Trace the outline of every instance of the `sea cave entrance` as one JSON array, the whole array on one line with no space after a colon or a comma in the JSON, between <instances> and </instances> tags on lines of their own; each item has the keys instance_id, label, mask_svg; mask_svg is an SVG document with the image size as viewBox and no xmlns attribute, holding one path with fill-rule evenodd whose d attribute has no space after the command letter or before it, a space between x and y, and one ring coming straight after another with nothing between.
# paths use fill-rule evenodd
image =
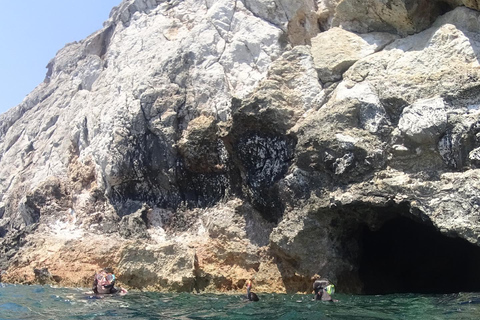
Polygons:
<instances>
[{"instance_id":1,"label":"sea cave entrance","mask_svg":"<svg viewBox=\"0 0 480 320\"><path fill-rule=\"evenodd\" d=\"M431 224L419 222L409 216L408 211L401 214L396 214L377 229L372 230L367 226L360 227L359 238L360 253L358 264L358 276L363 288L362 294L416 293L433 294L463 292L480 292L480 247L472 244L462 238L454 238L443 235Z\"/></svg>"}]
</instances>

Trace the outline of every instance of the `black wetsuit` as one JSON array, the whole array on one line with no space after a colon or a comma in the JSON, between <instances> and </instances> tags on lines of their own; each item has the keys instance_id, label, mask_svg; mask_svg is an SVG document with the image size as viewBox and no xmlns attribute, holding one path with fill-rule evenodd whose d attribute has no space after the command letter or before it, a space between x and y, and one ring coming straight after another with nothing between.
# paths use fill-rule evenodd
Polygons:
<instances>
[{"instance_id":1,"label":"black wetsuit","mask_svg":"<svg viewBox=\"0 0 480 320\"><path fill-rule=\"evenodd\" d=\"M250 289L248 286L247 291L247 299L250 301L259 301L259 299L257 295L255 293L251 292L250 293Z\"/></svg>"}]
</instances>

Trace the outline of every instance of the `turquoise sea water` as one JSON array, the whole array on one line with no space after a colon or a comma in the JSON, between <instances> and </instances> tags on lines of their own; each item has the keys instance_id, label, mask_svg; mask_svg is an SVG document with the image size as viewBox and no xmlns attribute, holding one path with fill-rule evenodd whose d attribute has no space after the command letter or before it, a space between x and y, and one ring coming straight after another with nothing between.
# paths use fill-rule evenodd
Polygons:
<instances>
[{"instance_id":1,"label":"turquoise sea water","mask_svg":"<svg viewBox=\"0 0 480 320\"><path fill-rule=\"evenodd\" d=\"M480 319L480 293L465 293L441 295L402 294L378 296L361 296L336 294L335 297L341 301L335 303L312 301L309 295L259 294L260 302L247 302L239 295L185 294L168 294L137 292L130 292L126 295L93 300L84 294L85 289L57 288L46 286L28 286L0 284L0 319L169 319L316 319L347 319L351 320L386 319Z\"/></svg>"}]
</instances>

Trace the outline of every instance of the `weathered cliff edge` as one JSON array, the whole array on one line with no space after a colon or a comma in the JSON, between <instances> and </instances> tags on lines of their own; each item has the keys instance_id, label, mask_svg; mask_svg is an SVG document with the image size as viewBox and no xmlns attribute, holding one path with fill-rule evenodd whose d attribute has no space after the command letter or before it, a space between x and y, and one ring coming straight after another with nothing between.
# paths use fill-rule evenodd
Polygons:
<instances>
[{"instance_id":1,"label":"weathered cliff edge","mask_svg":"<svg viewBox=\"0 0 480 320\"><path fill-rule=\"evenodd\" d=\"M49 62L46 79L21 104L0 116L0 266L5 271L2 281L26 283L44 281L66 286L89 286L93 271L104 266L113 266L122 285L137 289L179 291L233 291L242 289L247 278L254 276L257 292L310 292L310 277L316 273L330 278L340 291L357 293L374 291L372 272L383 272L379 257L373 258L369 247L377 233L390 224L407 239L414 231L412 225L426 228L442 239L465 240L460 246L479 246L480 130L480 15L476 1L336 0L206 0L126 0L113 10L103 29L80 42L68 44ZM47 268L51 276L35 278L33 268ZM425 274L433 272L436 266L427 264Z\"/></svg>"}]
</instances>

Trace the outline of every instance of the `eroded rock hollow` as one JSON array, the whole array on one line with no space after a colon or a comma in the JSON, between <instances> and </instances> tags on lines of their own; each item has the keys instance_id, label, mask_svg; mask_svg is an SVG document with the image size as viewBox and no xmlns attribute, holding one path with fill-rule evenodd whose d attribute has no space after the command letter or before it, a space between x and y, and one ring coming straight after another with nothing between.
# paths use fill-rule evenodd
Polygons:
<instances>
[{"instance_id":1,"label":"eroded rock hollow","mask_svg":"<svg viewBox=\"0 0 480 320\"><path fill-rule=\"evenodd\" d=\"M479 275L480 189L480 11L475 1L283 0L125 0L115 7L103 28L81 41L66 45L48 64L46 78L22 103L0 116L0 262L2 281L24 283L54 283L66 286L90 286L94 271L107 266L114 267L120 285L141 290L216 292L243 291L246 280L252 277L257 292L310 292L315 273L332 280L339 292L373 294L404 292L436 293L480 290Z\"/></svg>"}]
</instances>

